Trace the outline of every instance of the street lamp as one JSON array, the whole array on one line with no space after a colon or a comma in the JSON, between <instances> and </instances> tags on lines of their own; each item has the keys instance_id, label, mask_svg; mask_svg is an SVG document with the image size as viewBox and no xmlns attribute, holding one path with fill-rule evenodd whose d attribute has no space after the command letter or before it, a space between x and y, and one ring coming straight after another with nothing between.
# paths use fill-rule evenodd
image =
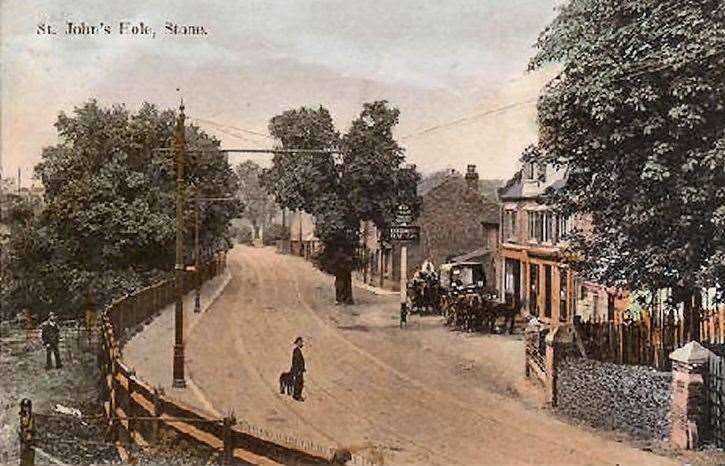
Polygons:
<instances>
[{"instance_id":1,"label":"street lamp","mask_svg":"<svg viewBox=\"0 0 725 466\"><path fill-rule=\"evenodd\" d=\"M153 151L166 152L173 152L176 174L176 249L175 272L175 335L173 359L173 378L172 387L177 388L185 388L184 362L183 325L183 284L185 268L184 261L183 227L184 199L185 186L184 181L184 167L186 152L203 153L208 149L186 149L184 131L185 121L183 98L179 107L179 113L174 132L174 148L157 148ZM198 206L200 201L236 201L236 197L228 197L199 199L197 187L195 185L195 261L197 276L197 280L195 288L195 312L200 312L199 251L199 210ZM340 150L310 149L216 149L220 152L231 153L262 153L317 154L337 154Z\"/></svg>"},{"instance_id":2,"label":"street lamp","mask_svg":"<svg viewBox=\"0 0 725 466\"><path fill-rule=\"evenodd\" d=\"M199 208L199 188L197 184L193 185L194 199L194 250L195 272L195 298L194 313L200 313L200 291L201 281L199 238L200 223Z\"/></svg>"},{"instance_id":3,"label":"street lamp","mask_svg":"<svg viewBox=\"0 0 725 466\"><path fill-rule=\"evenodd\" d=\"M184 107L182 98L179 108L179 114L175 130L174 150L175 154L176 182L176 250L175 273L175 339L173 361L173 379L172 386L176 388L185 388L184 363L183 328L183 276L185 268L184 261L183 228L184 193L184 169L185 147L184 126L185 120Z\"/></svg>"}]
</instances>

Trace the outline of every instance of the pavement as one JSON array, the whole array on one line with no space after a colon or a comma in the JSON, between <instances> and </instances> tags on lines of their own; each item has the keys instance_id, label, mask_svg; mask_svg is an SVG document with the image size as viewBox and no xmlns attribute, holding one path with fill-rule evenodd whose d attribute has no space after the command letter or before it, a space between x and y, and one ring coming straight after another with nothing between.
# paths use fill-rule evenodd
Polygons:
<instances>
[{"instance_id":1,"label":"pavement","mask_svg":"<svg viewBox=\"0 0 725 466\"><path fill-rule=\"evenodd\" d=\"M175 321L175 305L171 304L162 309L160 315L156 318L140 332L136 333L124 346L122 352L122 357L129 367L136 370L142 378L153 385L177 396L183 397L185 391L172 389L173 354ZM200 290L200 313L194 313L194 292L189 293L184 296L183 306L184 312L184 339L187 340L190 334L212 304L221 294L231 279L232 276L228 268L224 272L203 284ZM193 356L186 355L187 364Z\"/></svg>"},{"instance_id":2,"label":"pavement","mask_svg":"<svg viewBox=\"0 0 725 466\"><path fill-rule=\"evenodd\" d=\"M401 292L386 289L368 284L360 280L353 278L353 282L354 286L358 288L366 291L371 293L375 295L392 296L399 296Z\"/></svg>"},{"instance_id":3,"label":"pavement","mask_svg":"<svg viewBox=\"0 0 725 466\"><path fill-rule=\"evenodd\" d=\"M298 257L277 254L270 248L237 247L228 254L229 282L219 295L220 284L209 284L209 295L219 294L205 312L186 319L185 339L188 389L166 389L184 401L215 414L233 410L238 419L276 433L324 445L346 447L381 464L584 465L677 465L678 461L647 452L562 421L541 408L540 392L523 377L523 344L520 337L460 333L444 326L439 317L410 316L408 328L398 328L399 305L397 295L380 295L356 286L354 306L334 305L333 279ZM172 308L165 312L125 346L124 358L146 380L170 386L173 336ZM304 403L278 393L278 377L290 366L292 343L297 336L304 336L307 368Z\"/></svg>"}]
</instances>

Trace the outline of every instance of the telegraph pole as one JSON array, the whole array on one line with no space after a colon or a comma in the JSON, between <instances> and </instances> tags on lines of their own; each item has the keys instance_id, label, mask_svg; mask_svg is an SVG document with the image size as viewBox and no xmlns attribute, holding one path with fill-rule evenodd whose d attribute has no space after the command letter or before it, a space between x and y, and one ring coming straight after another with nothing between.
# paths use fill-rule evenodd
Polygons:
<instances>
[{"instance_id":1,"label":"telegraph pole","mask_svg":"<svg viewBox=\"0 0 725 466\"><path fill-rule=\"evenodd\" d=\"M185 123L184 106L182 97L179 108L179 114L175 130L175 145L174 149L175 155L176 181L176 240L175 291L176 298L175 307L175 338L173 362L173 381L172 386L176 388L185 388L184 363L183 328L183 275L185 270L184 261L183 230L184 195L185 186L184 179L185 145Z\"/></svg>"},{"instance_id":2,"label":"telegraph pole","mask_svg":"<svg viewBox=\"0 0 725 466\"><path fill-rule=\"evenodd\" d=\"M195 273L195 298L194 313L200 313L200 292L201 280L199 238L200 227L199 204L199 188L196 183L194 186L194 220L195 224L194 235L194 247Z\"/></svg>"},{"instance_id":3,"label":"telegraph pole","mask_svg":"<svg viewBox=\"0 0 725 466\"><path fill-rule=\"evenodd\" d=\"M185 146L184 128L185 120L184 107L182 98L179 108L179 115L175 130L174 147L168 148L157 148L153 151L174 153L176 173L176 253L175 276L175 293L176 297L175 310L175 338L173 362L173 388L185 388L184 364L183 327L183 275L185 271L184 260L183 235L183 218L185 185L184 180L184 166L187 150ZM301 154L333 154L340 153L340 150L314 149L242 149L217 149L217 152L226 153L264 153L273 154L278 153ZM232 197L225 197L221 198L208 198L203 201L228 201L236 199ZM197 271L199 266L198 246L196 246L195 258ZM207 149L189 149L188 152L199 153L205 153ZM199 291L197 286L196 297L198 303ZM302 233L300 224L300 240Z\"/></svg>"}]
</instances>

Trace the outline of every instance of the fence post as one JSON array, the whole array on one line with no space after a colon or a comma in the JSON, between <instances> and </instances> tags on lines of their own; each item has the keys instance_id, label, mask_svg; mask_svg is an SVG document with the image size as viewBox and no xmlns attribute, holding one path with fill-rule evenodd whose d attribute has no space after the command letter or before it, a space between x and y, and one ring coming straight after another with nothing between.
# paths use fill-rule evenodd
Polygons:
<instances>
[{"instance_id":1,"label":"fence post","mask_svg":"<svg viewBox=\"0 0 725 466\"><path fill-rule=\"evenodd\" d=\"M125 309L128 298L128 295L124 300L117 305L115 310L118 316L117 323L118 321L118 328L114 329L117 333L114 335L117 341L122 341L124 333L125 317Z\"/></svg>"},{"instance_id":2,"label":"fence post","mask_svg":"<svg viewBox=\"0 0 725 466\"><path fill-rule=\"evenodd\" d=\"M708 363L712 353L698 343L694 341L674 351L670 355L673 365L672 393L670 411L671 433L671 442L677 447L685 449L694 449L699 447L704 439L708 437L709 423L709 414L707 398L708 391L706 383L708 374Z\"/></svg>"},{"instance_id":3,"label":"fence post","mask_svg":"<svg viewBox=\"0 0 725 466\"><path fill-rule=\"evenodd\" d=\"M135 391L135 383L134 379L135 375L135 370L129 370L128 385L128 390L126 396L127 403L126 404L126 410L128 425L128 440L133 443L134 439L134 431L137 430L136 426L136 422L134 418L136 411L134 408L135 402L132 396Z\"/></svg>"},{"instance_id":4,"label":"fence post","mask_svg":"<svg viewBox=\"0 0 725 466\"><path fill-rule=\"evenodd\" d=\"M552 329L545 338L546 346L545 366L546 364L545 400L547 405L553 407L557 406L558 376L559 363L562 358L562 354L565 346L573 343L573 328L571 324L560 324Z\"/></svg>"},{"instance_id":5,"label":"fence post","mask_svg":"<svg viewBox=\"0 0 725 466\"><path fill-rule=\"evenodd\" d=\"M22 466L33 466L35 463L34 459L35 455L34 445L33 445L35 429L34 418L32 411L32 402L28 398L21 400L19 416L20 416L19 436L20 444L20 460L19 464Z\"/></svg>"},{"instance_id":6,"label":"fence post","mask_svg":"<svg viewBox=\"0 0 725 466\"><path fill-rule=\"evenodd\" d=\"M32 314L30 309L26 307L25 312L25 317L24 322L25 320L26 337L26 341L30 341L32 337L32 331L34 327L34 322Z\"/></svg>"},{"instance_id":7,"label":"fence post","mask_svg":"<svg viewBox=\"0 0 725 466\"><path fill-rule=\"evenodd\" d=\"M530 360L538 348L539 343L540 327L537 320L532 319L527 326L525 330L525 366L524 371L527 378L530 376Z\"/></svg>"},{"instance_id":8,"label":"fence post","mask_svg":"<svg viewBox=\"0 0 725 466\"><path fill-rule=\"evenodd\" d=\"M223 419L223 428L222 432L223 450L221 460L221 465L231 465L233 460L233 445L232 426L235 421L232 416L228 416Z\"/></svg>"},{"instance_id":9,"label":"fence post","mask_svg":"<svg viewBox=\"0 0 725 466\"><path fill-rule=\"evenodd\" d=\"M118 383L116 378L117 370L117 361L115 351L115 347L111 341L111 346L109 350L110 356L110 379L111 379L109 400L110 412L110 419L111 437L113 442L118 441L118 421L116 409L118 400L117 401L118 392L117 387Z\"/></svg>"},{"instance_id":10,"label":"fence post","mask_svg":"<svg viewBox=\"0 0 725 466\"><path fill-rule=\"evenodd\" d=\"M93 351L92 345L93 339L93 332L96 322L96 317L95 300L89 295L88 299L86 303L85 316L85 323L87 335L89 352Z\"/></svg>"},{"instance_id":11,"label":"fence post","mask_svg":"<svg viewBox=\"0 0 725 466\"><path fill-rule=\"evenodd\" d=\"M151 430L149 442L150 444L155 445L159 442L160 419L162 412L162 406L159 392L158 388L154 387L152 395L153 397L153 416L155 419L151 421Z\"/></svg>"}]
</instances>

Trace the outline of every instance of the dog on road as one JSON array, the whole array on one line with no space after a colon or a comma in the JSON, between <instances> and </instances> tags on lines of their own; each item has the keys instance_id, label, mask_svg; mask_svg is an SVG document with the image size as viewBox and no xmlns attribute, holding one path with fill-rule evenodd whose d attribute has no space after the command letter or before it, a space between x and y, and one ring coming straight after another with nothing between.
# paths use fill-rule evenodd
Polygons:
<instances>
[{"instance_id":1,"label":"dog on road","mask_svg":"<svg viewBox=\"0 0 725 466\"><path fill-rule=\"evenodd\" d=\"M294 378L291 372L282 372L279 378L280 388L280 393L283 394L292 395L293 391L294 383Z\"/></svg>"}]
</instances>

